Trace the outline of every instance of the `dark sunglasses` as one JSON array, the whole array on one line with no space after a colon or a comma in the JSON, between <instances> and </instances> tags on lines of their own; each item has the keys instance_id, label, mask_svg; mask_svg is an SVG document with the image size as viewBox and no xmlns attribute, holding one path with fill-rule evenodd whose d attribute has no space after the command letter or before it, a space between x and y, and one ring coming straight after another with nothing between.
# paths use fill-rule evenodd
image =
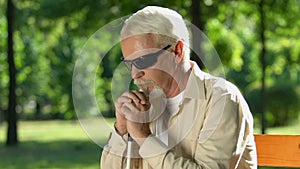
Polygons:
<instances>
[{"instance_id":1,"label":"dark sunglasses","mask_svg":"<svg viewBox=\"0 0 300 169\"><path fill-rule=\"evenodd\" d=\"M163 50L167 50L171 45L167 45L167 46L162 49L161 49L158 51L153 53L147 54L132 60L125 60L125 59L123 56L121 59L126 66L129 70L132 70L132 65L139 69L146 69L152 66L157 62L158 56L162 54L165 51Z\"/></svg>"}]
</instances>

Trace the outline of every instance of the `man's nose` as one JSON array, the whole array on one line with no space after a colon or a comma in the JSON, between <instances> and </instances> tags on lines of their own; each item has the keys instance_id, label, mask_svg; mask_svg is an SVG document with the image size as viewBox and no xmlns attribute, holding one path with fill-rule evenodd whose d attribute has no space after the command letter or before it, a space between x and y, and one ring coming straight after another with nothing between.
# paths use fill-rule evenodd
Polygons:
<instances>
[{"instance_id":1,"label":"man's nose","mask_svg":"<svg viewBox=\"0 0 300 169\"><path fill-rule=\"evenodd\" d=\"M144 73L145 74L143 70L137 69L133 64L132 67L131 73L132 79L137 79L142 77L143 75L144 77Z\"/></svg>"}]
</instances>

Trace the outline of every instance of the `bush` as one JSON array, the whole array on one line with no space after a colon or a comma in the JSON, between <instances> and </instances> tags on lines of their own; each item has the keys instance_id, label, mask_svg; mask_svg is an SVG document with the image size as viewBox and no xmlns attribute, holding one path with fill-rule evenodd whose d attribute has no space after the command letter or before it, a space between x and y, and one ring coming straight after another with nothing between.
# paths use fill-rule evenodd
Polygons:
<instances>
[{"instance_id":1,"label":"bush","mask_svg":"<svg viewBox=\"0 0 300 169\"><path fill-rule=\"evenodd\" d=\"M281 126L286 125L290 122L298 118L299 111L300 107L299 101L300 99L299 94L296 90L296 86L291 84L277 84L266 89L265 104L266 102L266 122L269 127L276 126ZM260 116L262 111L261 96L261 90L258 88L254 89L246 95L246 98L249 103L252 113L256 116Z\"/></svg>"}]
</instances>

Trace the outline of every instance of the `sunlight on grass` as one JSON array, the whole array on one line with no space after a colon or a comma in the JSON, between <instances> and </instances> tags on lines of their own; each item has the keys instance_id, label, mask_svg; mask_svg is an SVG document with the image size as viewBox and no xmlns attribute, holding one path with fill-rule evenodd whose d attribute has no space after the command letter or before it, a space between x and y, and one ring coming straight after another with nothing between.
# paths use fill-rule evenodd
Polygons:
<instances>
[{"instance_id":1,"label":"sunlight on grass","mask_svg":"<svg viewBox=\"0 0 300 169\"><path fill-rule=\"evenodd\" d=\"M78 121L62 121L57 120L53 121L22 121L18 123L18 132L20 144L16 147L5 147L6 129L5 123L0 124L0 169L36 169L43 168L60 169L64 168L81 169L95 169L99 168L101 152L103 149L91 140ZM114 120L112 117L111 119L105 119L105 123L102 121L87 121L92 127L93 134L99 132L99 138L102 146L107 142L109 130L107 130L107 125L112 128ZM266 129L268 134L300 134L300 124L298 123L291 126L271 128ZM255 133L260 133L260 127L255 127ZM101 125L106 125L105 132L101 126ZM268 167L259 167L262 169L271 169ZM98 128L98 122L100 127Z\"/></svg>"},{"instance_id":2,"label":"sunlight on grass","mask_svg":"<svg viewBox=\"0 0 300 169\"><path fill-rule=\"evenodd\" d=\"M91 140L82 128L78 121L22 121L18 123L18 132L20 144L16 147L5 147L6 129L6 124L0 124L0 169L18 169L20 168L25 169L50 168L61 169L61 168L86 169L95 169L99 167L102 148L100 147ZM98 134L103 135L102 140L101 139L103 146L107 140L107 134L110 131L104 131ZM107 119L108 125L113 125L113 119Z\"/></svg>"},{"instance_id":3,"label":"sunlight on grass","mask_svg":"<svg viewBox=\"0 0 300 169\"><path fill-rule=\"evenodd\" d=\"M57 140L74 140L72 139L81 140L87 140L87 137L84 132L81 128L77 121L53 121L45 122L39 121L37 122L22 122L19 124L20 134L20 140L26 141L30 140L43 141L48 141L46 142Z\"/></svg>"},{"instance_id":4,"label":"sunlight on grass","mask_svg":"<svg viewBox=\"0 0 300 169\"><path fill-rule=\"evenodd\" d=\"M277 127L267 128L266 130L266 134L276 134L293 135L300 135L300 123L296 122L294 123L289 126L285 126ZM261 129L260 126L255 126L254 130L255 134L259 134L261 133Z\"/></svg>"}]
</instances>

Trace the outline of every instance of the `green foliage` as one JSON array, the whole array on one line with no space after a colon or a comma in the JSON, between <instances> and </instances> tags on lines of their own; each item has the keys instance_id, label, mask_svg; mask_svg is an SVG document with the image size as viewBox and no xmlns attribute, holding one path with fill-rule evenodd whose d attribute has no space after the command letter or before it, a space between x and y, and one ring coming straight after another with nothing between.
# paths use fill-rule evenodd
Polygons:
<instances>
[{"instance_id":1,"label":"green foliage","mask_svg":"<svg viewBox=\"0 0 300 169\"><path fill-rule=\"evenodd\" d=\"M228 67L235 70L240 71L242 66L243 66L243 61L241 56L244 50L243 44L242 43L239 37L232 31L228 29L216 19L213 19L207 23L207 28L208 35L214 46L217 49L221 59L222 63Z\"/></svg>"},{"instance_id":2,"label":"green foliage","mask_svg":"<svg viewBox=\"0 0 300 169\"><path fill-rule=\"evenodd\" d=\"M270 87L267 93L267 99L268 97L267 104L267 108L271 113L272 111L272 118L269 122L271 126L280 126L287 125L290 121L298 118L298 114L296 113L300 108L299 102L300 100L299 93L296 92L295 87L290 84L278 84L275 86ZM285 98L287 99L282 99Z\"/></svg>"},{"instance_id":3,"label":"green foliage","mask_svg":"<svg viewBox=\"0 0 300 169\"><path fill-rule=\"evenodd\" d=\"M7 47L6 46L7 34L6 32L7 28L7 24L5 16L5 8L4 1L0 0L0 45L0 124L4 119L4 111L9 103L7 103L8 91L6 87L7 86L8 86L9 77L8 74L8 66L6 58L7 56L6 51Z\"/></svg>"},{"instance_id":4,"label":"green foliage","mask_svg":"<svg viewBox=\"0 0 300 169\"><path fill-rule=\"evenodd\" d=\"M299 104L300 96L299 92L297 90L297 86L292 84L288 84L282 83L284 84L277 84L273 86L267 88L266 93L266 117L268 126L270 127L287 125L291 123L297 122L298 118L298 113L300 106ZM254 114L255 115L259 116L262 111L262 106L260 101L261 99L261 92L259 88L252 89L247 95L246 93L246 98L251 106L252 105L251 109Z\"/></svg>"},{"instance_id":5,"label":"green foliage","mask_svg":"<svg viewBox=\"0 0 300 169\"><path fill-rule=\"evenodd\" d=\"M92 34L107 23L125 15L129 15L147 5L158 5L173 8L182 14L185 19L190 19L194 15L190 11L192 0L182 1L157 1L147 2L139 0L129 1L111 1L81 0L77 1L61 0L28 0L24 1L16 1L15 42L15 59L18 72L17 77L17 90L18 102L17 111L20 117L26 119L46 119L51 118L72 119L76 118L72 100L72 78L75 62L78 58L85 43ZM258 1L228 1L218 0L216 1L201 1L201 18L204 23L204 32L214 45L219 55L224 67L226 78L236 84L245 95L250 104L251 109L258 120L261 112L260 97L261 72L260 57L261 45L259 39L259 24ZM267 49L266 53L267 63L266 73L267 97L267 118L269 126L278 125L283 125L299 116L299 107L296 106L299 101L300 67L300 34L298 14L300 10L300 1L292 0L285 2L272 0L267 2L264 8L266 15L266 41ZM95 83L95 89L75 88L81 91L80 100L85 112L95 114L96 110L90 110L88 97L95 91L98 107L104 116L114 116L113 100L128 86L112 86L112 80L121 81L127 72L121 69L118 75L113 74L120 63L121 53L119 43L110 49L98 66ZM5 0L0 0L0 55L0 122L3 118L2 114L7 109L8 81L8 69L6 57L6 33ZM110 48L108 41L114 36L107 34L101 38L101 43L97 42L91 47L96 49L100 53ZM285 98L293 98L291 102L287 102ZM79 77L82 82L86 77ZM112 87L117 89L112 94ZM86 69L85 76L90 74ZM100 62L99 58L96 62Z\"/></svg>"}]
</instances>

